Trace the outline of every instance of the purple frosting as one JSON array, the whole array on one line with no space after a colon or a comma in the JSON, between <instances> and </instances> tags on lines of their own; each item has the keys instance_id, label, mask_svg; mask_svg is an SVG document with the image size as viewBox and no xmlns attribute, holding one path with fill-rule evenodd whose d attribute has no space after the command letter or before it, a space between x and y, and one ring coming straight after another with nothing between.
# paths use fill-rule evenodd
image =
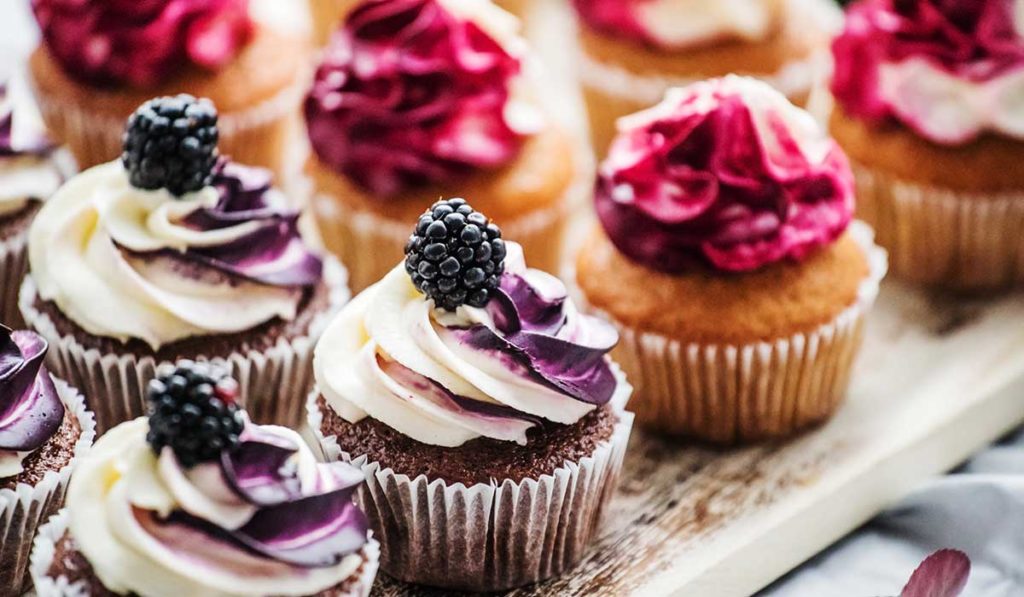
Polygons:
<instances>
[{"instance_id":1,"label":"purple frosting","mask_svg":"<svg viewBox=\"0 0 1024 597\"><path fill-rule=\"evenodd\" d=\"M46 156L56 148L41 129L32 129L16 140L14 136L14 104L8 96L8 87L6 83L0 83L0 157L10 157L24 155Z\"/></svg>"},{"instance_id":2,"label":"purple frosting","mask_svg":"<svg viewBox=\"0 0 1024 597\"><path fill-rule=\"evenodd\" d=\"M65 410L52 379L43 365L48 346L42 337L32 332L22 331L14 332L0 324L0 450L24 452L38 449L58 431L62 423Z\"/></svg>"}]
</instances>

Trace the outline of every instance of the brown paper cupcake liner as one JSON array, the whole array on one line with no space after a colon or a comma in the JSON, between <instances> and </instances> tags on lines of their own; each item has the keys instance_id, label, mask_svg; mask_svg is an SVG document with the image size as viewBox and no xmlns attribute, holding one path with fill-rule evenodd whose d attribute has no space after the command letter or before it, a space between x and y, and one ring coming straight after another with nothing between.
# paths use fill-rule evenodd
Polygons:
<instances>
[{"instance_id":1,"label":"brown paper cupcake liner","mask_svg":"<svg viewBox=\"0 0 1024 597\"><path fill-rule=\"evenodd\" d=\"M613 323L620 332L620 343L612 352L636 390L631 405L640 425L655 430L721 444L729 444L789 436L830 417L844 400L854 359L862 342L865 319L879 292L879 285L887 270L886 252L874 244L871 228L856 221L849 230L866 253L871 273L861 284L856 302L831 321L812 331L771 341L737 345L697 344L631 328L598 309L592 309Z\"/></svg>"},{"instance_id":2,"label":"brown paper cupcake liner","mask_svg":"<svg viewBox=\"0 0 1024 597\"><path fill-rule=\"evenodd\" d=\"M230 354L199 354L192 358L218 363L228 369L239 383L241 400L253 421L295 427L303 421L305 397L313 385L312 360L315 343L334 315L349 300L345 270L334 258L327 258L324 264L324 277L331 290L328 310L315 316L306 335L294 338L280 338L266 351L235 352ZM82 389L96 418L97 426L101 433L122 422L146 415L146 386L163 362L150 355L124 354L109 354L84 346L72 335L61 335L48 315L36 309L37 288L29 275L23 283L20 296L20 307L26 323L49 342L48 365L54 373Z\"/></svg>"},{"instance_id":3,"label":"brown paper cupcake liner","mask_svg":"<svg viewBox=\"0 0 1024 597\"><path fill-rule=\"evenodd\" d=\"M28 581L27 572L33 540L39 527L63 505L67 484L78 460L84 456L91 447L95 436L95 424L92 413L87 410L82 396L65 382L55 377L54 381L59 395L66 408L66 416L72 416L77 420L80 430L79 438L73 448L73 456L69 463L58 471L47 471L42 480L33 486L19 483L14 489L0 489L0 594L19 595Z\"/></svg>"},{"instance_id":4,"label":"brown paper cupcake liner","mask_svg":"<svg viewBox=\"0 0 1024 597\"><path fill-rule=\"evenodd\" d=\"M608 441L599 445L592 454L576 462L568 462L550 474L517 482L507 479L499 484L449 484L441 479L430 480L424 475L411 479L364 457L344 453L333 436L323 436L322 415L317 404L318 392L312 393L307 404L308 422L328 461L345 460L362 469L368 481L359 491L357 499L382 543L382 569L390 575L404 581L456 590L499 591L533 583L561 574L580 562L597 529L605 506L616 488L633 421L633 413L617 410L620 419ZM623 405L631 389L625 383L626 395L614 403Z\"/></svg>"},{"instance_id":5,"label":"brown paper cupcake liner","mask_svg":"<svg viewBox=\"0 0 1024 597\"><path fill-rule=\"evenodd\" d=\"M969 193L918 184L855 165L858 196L858 215L875 227L879 243L889 250L893 275L914 283L960 291L980 291L1006 288L1024 283L1024 197L1024 191L997 193Z\"/></svg>"},{"instance_id":6,"label":"brown paper cupcake liner","mask_svg":"<svg viewBox=\"0 0 1024 597\"><path fill-rule=\"evenodd\" d=\"M19 234L5 240L0 240L0 322L16 329L22 327L22 317L18 308L18 292L28 267L27 252L27 234Z\"/></svg>"},{"instance_id":7,"label":"brown paper cupcake liner","mask_svg":"<svg viewBox=\"0 0 1024 597\"><path fill-rule=\"evenodd\" d=\"M80 583L74 583L64 576L52 576L50 572L56 553L58 544L67 532L68 524L67 509L62 509L51 517L39 530L34 542L29 569L34 586L36 597L88 597L87 588ZM346 582L347 590L326 590L317 597L368 597L379 566L380 545L372 537L362 551L366 559L361 570L358 580L350 585Z\"/></svg>"}]
</instances>

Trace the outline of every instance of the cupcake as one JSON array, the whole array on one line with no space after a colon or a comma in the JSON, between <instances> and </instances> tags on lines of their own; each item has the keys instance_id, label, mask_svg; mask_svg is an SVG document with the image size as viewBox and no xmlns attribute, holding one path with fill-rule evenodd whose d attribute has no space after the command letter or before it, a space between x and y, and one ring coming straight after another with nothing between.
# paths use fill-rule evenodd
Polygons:
<instances>
[{"instance_id":1,"label":"cupcake","mask_svg":"<svg viewBox=\"0 0 1024 597\"><path fill-rule=\"evenodd\" d=\"M376 572L379 548L368 532L367 519L353 502L352 495L363 480L360 470L343 463L321 464L297 433L284 427L253 425L235 403L237 383L216 367L181 361L177 367L168 364L148 388L153 414L118 425L99 439L91 455L83 460L71 480L66 508L41 529L32 552L31 572L38 597L137 595L141 597L176 596L302 596L367 597Z\"/></svg>"},{"instance_id":2,"label":"cupcake","mask_svg":"<svg viewBox=\"0 0 1024 597\"><path fill-rule=\"evenodd\" d=\"M303 94L308 85L309 35L307 26L291 26L297 21L280 0L246 0L153 0L142 2L32 0L32 7L41 29L42 42L29 61L30 77L47 126L58 139L68 145L83 169L115 159L121 152L121 125L137 106L152 97L185 93L210 98L221 108L222 148L241 162L282 171L286 141L291 137Z\"/></svg>"},{"instance_id":3,"label":"cupcake","mask_svg":"<svg viewBox=\"0 0 1024 597\"><path fill-rule=\"evenodd\" d=\"M47 139L38 123L19 105L10 97L8 84L0 82L0 322L15 325L21 320L17 307L17 293L27 268L26 244L28 227L43 201L55 192L64 180L66 170L55 157L55 146Z\"/></svg>"},{"instance_id":4,"label":"cupcake","mask_svg":"<svg viewBox=\"0 0 1024 597\"><path fill-rule=\"evenodd\" d=\"M298 230L299 213L288 208L286 198L271 186L271 173L217 157L217 110L207 101L180 95L146 102L128 121L123 159L91 168L68 181L41 209L29 232L30 273L21 288L20 307L27 323L51 343L51 369L84 391L102 432L144 413L144 388L159 364L183 358L223 361L242 384L242 401L257 422L297 425L303 418L304 400L312 385L311 366L313 345L331 316L347 299L344 270L332 259L325 260L310 249Z\"/></svg>"},{"instance_id":5,"label":"cupcake","mask_svg":"<svg viewBox=\"0 0 1024 597\"><path fill-rule=\"evenodd\" d=\"M860 215L877 229L879 242L891 252L894 274L913 283L962 291L985 291L1024 283L1024 247L1019 232L1024 216L1024 170L1019 163L1024 152L1024 105L1018 100L1024 92L1024 26L1020 4L1008 0L910 1L871 0L850 5L845 31L834 41L835 75L832 84L835 105L830 131L850 156L857 180Z\"/></svg>"},{"instance_id":6,"label":"cupcake","mask_svg":"<svg viewBox=\"0 0 1024 597\"><path fill-rule=\"evenodd\" d=\"M409 242L405 261L352 301L331 323L316 347L314 365L317 385L308 405L310 423L329 460L344 460L362 468L369 482L357 496L382 544L382 569L400 580L450 589L488 591L509 589L557 575L575 565L583 555L616 484L633 419L623 408L632 389L607 354L617 341L615 330L600 320L577 312L559 279L525 265L520 245L502 240L500 229L460 198L438 202L421 217Z\"/></svg>"},{"instance_id":7,"label":"cupcake","mask_svg":"<svg viewBox=\"0 0 1024 597\"><path fill-rule=\"evenodd\" d=\"M28 588L27 568L33 539L39 526L62 506L68 481L73 470L91 445L95 433L93 417L85 408L83 398L65 383L51 376L44 365L47 343L43 338L31 332L12 330L0 325L0 596L9 597L23 594Z\"/></svg>"},{"instance_id":8,"label":"cupcake","mask_svg":"<svg viewBox=\"0 0 1024 597\"><path fill-rule=\"evenodd\" d=\"M554 271L560 258L563 223L573 198L587 191L575 141L551 118L538 101L540 86L528 63L523 41L516 34L517 20L487 2L475 0L366 0L353 10L324 53L304 109L313 153L307 168L314 186L314 211L327 247L341 258L350 271L353 290L358 291L379 280L401 259L409 222L440 197L450 196L455 188L479 198L479 206L522 243L531 262Z\"/></svg>"},{"instance_id":9,"label":"cupcake","mask_svg":"<svg viewBox=\"0 0 1024 597\"><path fill-rule=\"evenodd\" d=\"M590 118L592 139L599 155L604 155L616 133L615 120L658 103L669 88L734 73L752 76L767 82L798 104L805 105L828 69L828 43L840 20L836 6L826 0L572 0L579 19L580 79Z\"/></svg>"},{"instance_id":10,"label":"cupcake","mask_svg":"<svg viewBox=\"0 0 1024 597\"><path fill-rule=\"evenodd\" d=\"M600 168L595 192L596 209L603 228L590 235L576 259L576 281L587 305L613 322L623 338L614 354L636 388L634 404L638 422L651 429L723 444L789 436L829 417L844 399L853 359L861 344L864 322L886 270L886 253L873 244L871 228L851 221L854 208L853 176L843 152L812 118L762 81L732 76L669 91L662 104L620 120L620 132Z\"/></svg>"}]
</instances>

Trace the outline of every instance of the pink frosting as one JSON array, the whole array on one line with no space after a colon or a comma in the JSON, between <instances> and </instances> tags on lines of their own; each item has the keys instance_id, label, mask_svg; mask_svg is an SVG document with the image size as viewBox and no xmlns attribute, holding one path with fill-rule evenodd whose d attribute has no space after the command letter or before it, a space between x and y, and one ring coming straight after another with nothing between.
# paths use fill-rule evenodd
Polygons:
<instances>
[{"instance_id":1,"label":"pink frosting","mask_svg":"<svg viewBox=\"0 0 1024 597\"><path fill-rule=\"evenodd\" d=\"M612 242L629 258L654 269L674 273L705 265L731 272L751 271L784 259L799 260L838 237L851 221L854 204L852 173L844 153L809 117L762 83L736 76L696 84L670 93L662 104L620 122L620 132L599 172L596 193L597 212Z\"/></svg>"},{"instance_id":2,"label":"pink frosting","mask_svg":"<svg viewBox=\"0 0 1024 597\"><path fill-rule=\"evenodd\" d=\"M643 0L573 0L573 5L580 18L592 29L613 36L632 40L658 46L659 41L649 34L647 30L640 21L636 18L634 5Z\"/></svg>"},{"instance_id":3,"label":"pink frosting","mask_svg":"<svg viewBox=\"0 0 1024 597\"><path fill-rule=\"evenodd\" d=\"M899 116L880 91L880 73L883 66L918 57L942 71L965 81L981 84L1024 66L1024 40L1014 26L1013 0L862 0L849 7L844 31L834 42L835 69L832 90L837 100L849 114L874 122L882 122L894 116L908 122L910 114Z\"/></svg>"},{"instance_id":4,"label":"pink frosting","mask_svg":"<svg viewBox=\"0 0 1024 597\"><path fill-rule=\"evenodd\" d=\"M219 69L232 60L251 36L253 28L248 12L248 0L32 0L32 6L42 31L44 42L68 74L94 84L126 84L145 87L157 85L187 62L212 70Z\"/></svg>"},{"instance_id":5,"label":"pink frosting","mask_svg":"<svg viewBox=\"0 0 1024 597\"><path fill-rule=\"evenodd\" d=\"M438 0L367 0L354 10L329 44L304 107L311 144L320 160L382 198L422 185L453 180L477 169L501 166L518 152L523 137L510 126L505 111L513 78L520 72L520 61L477 24L448 12Z\"/></svg>"}]
</instances>

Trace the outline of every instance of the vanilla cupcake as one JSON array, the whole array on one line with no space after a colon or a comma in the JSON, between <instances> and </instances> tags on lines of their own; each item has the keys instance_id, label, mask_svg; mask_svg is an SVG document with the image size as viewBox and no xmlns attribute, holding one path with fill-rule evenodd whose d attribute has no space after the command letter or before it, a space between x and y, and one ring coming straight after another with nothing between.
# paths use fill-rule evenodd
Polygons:
<instances>
[{"instance_id":1,"label":"vanilla cupcake","mask_svg":"<svg viewBox=\"0 0 1024 597\"><path fill-rule=\"evenodd\" d=\"M329 318L347 299L344 270L332 259L324 260L311 249L298 230L299 213L289 208L287 199L273 188L269 171L239 165L217 155L217 112L208 101L182 96L152 100L138 109L127 125L124 159L88 169L67 182L39 212L29 232L30 273L21 288L20 307L27 323L50 342L52 370L84 391L103 431L144 414L144 388L159 364L183 358L225 361L242 384L242 400L256 421L292 425L301 422L305 397L312 384L310 367L313 345Z\"/></svg>"},{"instance_id":2,"label":"vanilla cupcake","mask_svg":"<svg viewBox=\"0 0 1024 597\"><path fill-rule=\"evenodd\" d=\"M836 66L832 89L836 101L831 123L831 132L851 157L857 177L860 215L877 229L879 242L891 252L894 274L915 283L963 291L991 290L1024 283L1024 245L1019 232L1024 216L1024 102L1024 14L1021 3L999 0L960 2L871 0L854 3L849 8L846 28L833 45Z\"/></svg>"},{"instance_id":3,"label":"vanilla cupcake","mask_svg":"<svg viewBox=\"0 0 1024 597\"><path fill-rule=\"evenodd\" d=\"M616 119L658 103L669 88L733 73L754 76L769 83L799 105L807 102L816 86L823 81L828 67L828 42L840 21L837 7L829 0L572 0L579 20L580 78L590 118L592 136L597 154L604 155L615 134Z\"/></svg>"},{"instance_id":4,"label":"vanilla cupcake","mask_svg":"<svg viewBox=\"0 0 1024 597\"><path fill-rule=\"evenodd\" d=\"M325 243L349 268L354 292L378 281L401 258L408 224L436 199L459 192L478 197L478 205L521 242L532 264L555 271L560 258L563 225L576 197L581 200L588 185L578 150L579 143L551 118L538 99L542 89L522 39L517 36L517 20L483 0L367 0L352 11L324 53L305 110L313 155L307 167L314 186L313 206Z\"/></svg>"},{"instance_id":5,"label":"vanilla cupcake","mask_svg":"<svg viewBox=\"0 0 1024 597\"><path fill-rule=\"evenodd\" d=\"M86 410L82 397L65 383L51 376L44 365L47 345L44 339L31 332L10 330L0 324L0 596L11 597L22 594L29 588L27 571L32 543L38 528L63 505L65 492L71 473L92 444L95 428L92 414Z\"/></svg>"},{"instance_id":6,"label":"vanilla cupcake","mask_svg":"<svg viewBox=\"0 0 1024 597\"><path fill-rule=\"evenodd\" d=\"M181 596L300 596L367 597L376 572L379 547L369 534L366 517L353 502L353 494L364 479L359 470L343 463L320 464L298 433L284 427L253 425L235 403L237 383L216 367L181 361L176 367L168 365L149 387L152 416L123 423L102 436L71 478L66 509L41 529L30 559L32 576L38 597L138 595L142 597Z\"/></svg>"},{"instance_id":7,"label":"vanilla cupcake","mask_svg":"<svg viewBox=\"0 0 1024 597\"><path fill-rule=\"evenodd\" d=\"M526 266L519 245L503 240L499 229L460 198L438 202L421 217L408 244L406 261L352 301L331 324L317 345L314 363L317 386L308 403L310 422L329 460L345 460L362 468L369 482L358 498L382 544L382 568L390 575L409 582L459 590L496 591L529 584L564 572L581 560L615 487L633 418L623 408L632 390L607 354L617 341L615 330L600 320L578 313L558 278Z\"/></svg>"},{"instance_id":8,"label":"vanilla cupcake","mask_svg":"<svg viewBox=\"0 0 1024 597\"><path fill-rule=\"evenodd\" d=\"M844 400L853 361L862 340L865 318L874 301L886 269L886 253L873 243L870 227L851 221L854 209L853 177L844 153L810 116L763 82L732 76L670 91L661 105L620 120L621 131L599 171L595 206L603 228L586 241L576 260L576 281L587 304L613 322L623 338L614 354L636 388L633 404L639 422L652 429L724 444L790 436L830 417Z\"/></svg>"}]
</instances>

